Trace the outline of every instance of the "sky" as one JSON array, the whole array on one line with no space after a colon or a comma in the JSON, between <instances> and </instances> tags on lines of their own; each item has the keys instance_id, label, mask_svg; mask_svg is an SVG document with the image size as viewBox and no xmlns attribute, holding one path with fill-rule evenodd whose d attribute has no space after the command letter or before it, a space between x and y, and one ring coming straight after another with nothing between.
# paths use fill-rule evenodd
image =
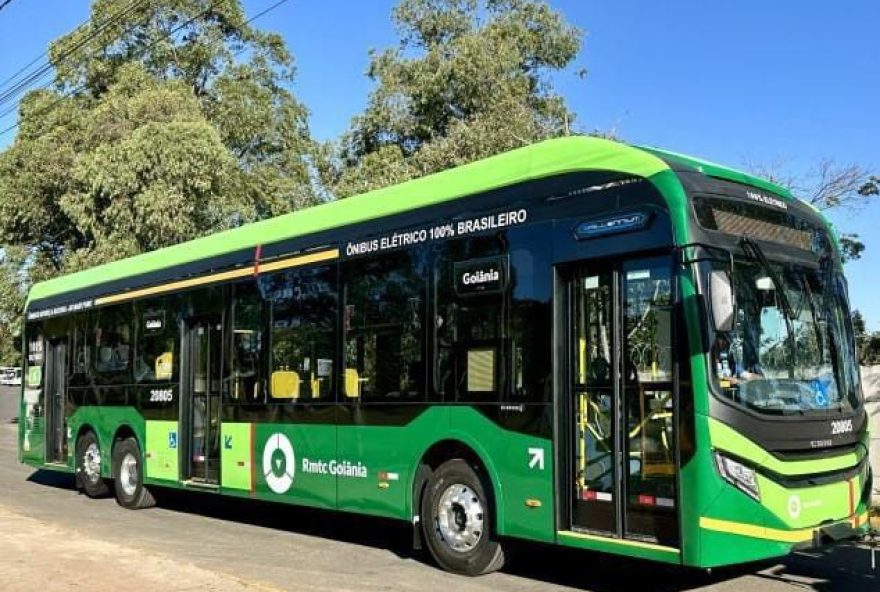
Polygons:
<instances>
[{"instance_id":1,"label":"sky","mask_svg":"<svg viewBox=\"0 0 880 592\"><path fill-rule=\"evenodd\" d=\"M612 131L626 142L663 147L740 168L751 162L781 162L792 174L805 175L820 158L832 158L840 163L856 163L880 173L880 45L877 41L880 3L873 0L812 0L713 2L694 0L655 2L643 0L553 0L549 3L585 32L584 48L575 65L554 77L554 84L577 114L580 130ZM372 85L365 75L369 50L392 46L398 41L389 17L394 0L290 0L253 24L282 34L297 62L298 74L292 90L311 110L311 131L321 141L337 137L364 105ZM50 40L70 30L88 17L89 0L14 0L0 12L0 82L42 53ZM880 197L873 205L830 214L840 231L858 233L868 246L862 260L846 264L853 307L862 310L870 329L880 330L880 289L874 287L880 267ZM256 14L277 0L243 0L247 15ZM14 123L14 114L0 120L0 130ZM13 139L13 133L0 137L0 149ZM585 80L574 75L578 68L588 69Z\"/></svg>"}]
</instances>

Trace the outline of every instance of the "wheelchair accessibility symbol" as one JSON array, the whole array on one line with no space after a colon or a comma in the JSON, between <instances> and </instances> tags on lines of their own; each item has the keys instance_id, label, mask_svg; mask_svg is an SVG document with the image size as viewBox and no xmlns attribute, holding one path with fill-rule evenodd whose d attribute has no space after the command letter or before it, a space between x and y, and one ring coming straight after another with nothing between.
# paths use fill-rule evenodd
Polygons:
<instances>
[{"instance_id":1,"label":"wheelchair accessibility symbol","mask_svg":"<svg viewBox=\"0 0 880 592\"><path fill-rule=\"evenodd\" d=\"M262 460L262 470L269 488L275 493L280 494L286 493L293 484L295 473L295 454L290 440L283 434L275 433L268 439L264 448Z\"/></svg>"}]
</instances>

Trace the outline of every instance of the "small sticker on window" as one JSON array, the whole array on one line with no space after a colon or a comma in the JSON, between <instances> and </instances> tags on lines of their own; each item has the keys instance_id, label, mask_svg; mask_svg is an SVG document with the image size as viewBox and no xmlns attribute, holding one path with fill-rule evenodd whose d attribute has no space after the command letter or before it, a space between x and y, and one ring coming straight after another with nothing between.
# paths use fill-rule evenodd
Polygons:
<instances>
[{"instance_id":1,"label":"small sticker on window","mask_svg":"<svg viewBox=\"0 0 880 592\"><path fill-rule=\"evenodd\" d=\"M599 286L599 276L589 276L584 279L584 289L597 289Z\"/></svg>"},{"instance_id":2,"label":"small sticker on window","mask_svg":"<svg viewBox=\"0 0 880 592\"><path fill-rule=\"evenodd\" d=\"M651 275L649 268L642 270L635 270L627 272L626 279L630 281L635 281L639 280L650 279Z\"/></svg>"},{"instance_id":3,"label":"small sticker on window","mask_svg":"<svg viewBox=\"0 0 880 592\"><path fill-rule=\"evenodd\" d=\"M328 359L318 358L317 363L317 373L319 377L326 377L332 375L332 367L333 363L332 359Z\"/></svg>"}]
</instances>

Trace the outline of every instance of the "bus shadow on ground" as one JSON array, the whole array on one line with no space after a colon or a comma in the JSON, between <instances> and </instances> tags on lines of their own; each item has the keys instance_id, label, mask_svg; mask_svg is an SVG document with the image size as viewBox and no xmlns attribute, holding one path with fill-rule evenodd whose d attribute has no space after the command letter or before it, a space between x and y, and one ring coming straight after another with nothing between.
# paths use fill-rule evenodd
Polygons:
<instances>
[{"instance_id":1,"label":"bus shadow on ground","mask_svg":"<svg viewBox=\"0 0 880 592\"><path fill-rule=\"evenodd\" d=\"M27 481L33 483L59 489L75 489L75 479L73 474L46 470L36 470L28 476Z\"/></svg>"},{"instance_id":2,"label":"bus shadow on ground","mask_svg":"<svg viewBox=\"0 0 880 592\"><path fill-rule=\"evenodd\" d=\"M870 552L863 547L840 546L827 553L800 553L774 560L716 569L711 572L586 551L513 540L507 542L510 559L503 573L553 584L602 592L617 592L621 590L644 589L660 592L678 592L716 585L737 585L730 581L749 576L745 586L760 589L772 582L818 592L869 592L880 590L880 571L872 575L870 567ZM426 553L412 550L412 532L407 524L392 520L261 501L218 496L192 491L153 488L158 507L164 510L318 537L346 543L384 549L401 557L432 565ZM29 482L61 489L74 489L74 475L38 469L28 477Z\"/></svg>"}]
</instances>

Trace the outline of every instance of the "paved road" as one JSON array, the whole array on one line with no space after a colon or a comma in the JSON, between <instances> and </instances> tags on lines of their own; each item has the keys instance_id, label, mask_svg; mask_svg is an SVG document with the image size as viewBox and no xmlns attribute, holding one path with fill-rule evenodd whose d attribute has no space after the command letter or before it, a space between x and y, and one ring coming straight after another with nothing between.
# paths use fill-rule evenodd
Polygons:
<instances>
[{"instance_id":1,"label":"paved road","mask_svg":"<svg viewBox=\"0 0 880 592\"><path fill-rule=\"evenodd\" d=\"M120 509L112 498L91 500L75 492L71 478L17 464L15 449L15 394L0 386L0 573L5 578L10 566L20 589L35 589L24 582L51 582L49 589L102 590L108 577L126 582L126 590L381 590L532 591L579 590L609 591L637 589L663 590L768 591L803 590L860 592L880 590L880 575L869 574L869 552L854 547L840 548L828 555L797 554L783 560L716 571L710 576L703 573L599 555L530 545L517 546L512 565L503 572L471 580L442 572L408 552L408 531L397 523L246 501L220 500L204 495L164 492L156 508L137 512ZM9 580L2 581L0 588L10 590ZM45 558L60 555L57 565Z\"/></svg>"}]
</instances>

